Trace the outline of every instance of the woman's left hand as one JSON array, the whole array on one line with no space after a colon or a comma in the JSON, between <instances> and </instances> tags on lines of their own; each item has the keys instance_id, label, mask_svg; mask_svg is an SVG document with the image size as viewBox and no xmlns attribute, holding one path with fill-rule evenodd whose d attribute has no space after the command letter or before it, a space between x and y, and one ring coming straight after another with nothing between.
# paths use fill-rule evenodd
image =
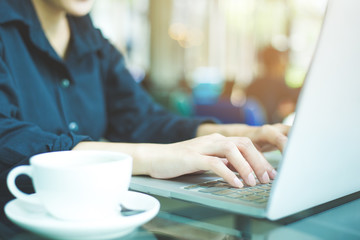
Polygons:
<instances>
[{"instance_id":1,"label":"woman's left hand","mask_svg":"<svg viewBox=\"0 0 360 240\"><path fill-rule=\"evenodd\" d=\"M213 133L219 133L225 136L234 136L247 137L251 139L253 143L259 151L264 152L270 151L278 149L278 150L283 151L288 138L287 138L290 128L290 126L282 124L278 124L258 126L250 126L243 124L213 124L207 123L199 126L197 136L207 135Z\"/></svg>"}]
</instances>

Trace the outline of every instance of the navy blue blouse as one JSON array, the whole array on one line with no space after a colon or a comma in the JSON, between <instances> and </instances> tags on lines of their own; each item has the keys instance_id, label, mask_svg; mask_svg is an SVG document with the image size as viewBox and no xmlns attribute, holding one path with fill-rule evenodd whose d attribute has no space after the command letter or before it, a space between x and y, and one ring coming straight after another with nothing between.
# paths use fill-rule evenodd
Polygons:
<instances>
[{"instance_id":1,"label":"navy blue blouse","mask_svg":"<svg viewBox=\"0 0 360 240\"><path fill-rule=\"evenodd\" d=\"M30 0L0 0L0 174L3 178L11 167L21 164L27 164L29 157L35 154L48 151L71 150L79 141L105 139L122 142L146 142L167 143L184 140L193 137L198 126L205 119L190 119L178 116L170 113L154 102L144 90L134 81L126 67L124 58L102 35L99 30L95 29L89 16L81 17L68 17L70 24L72 35L67 56L64 60L59 57L49 43L44 33Z\"/></svg>"}]
</instances>

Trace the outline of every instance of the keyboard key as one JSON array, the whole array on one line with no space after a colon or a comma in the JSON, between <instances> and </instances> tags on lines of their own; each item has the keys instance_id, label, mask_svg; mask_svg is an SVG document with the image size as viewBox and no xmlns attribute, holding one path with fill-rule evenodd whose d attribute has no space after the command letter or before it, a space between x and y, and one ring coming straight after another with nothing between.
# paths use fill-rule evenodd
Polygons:
<instances>
[{"instance_id":1,"label":"keyboard key","mask_svg":"<svg viewBox=\"0 0 360 240\"><path fill-rule=\"evenodd\" d=\"M257 188L253 188L247 191L249 191L254 192L252 193L262 192L265 190Z\"/></svg>"},{"instance_id":2,"label":"keyboard key","mask_svg":"<svg viewBox=\"0 0 360 240\"><path fill-rule=\"evenodd\" d=\"M264 197L269 197L269 192L260 192L255 195L258 195Z\"/></svg>"},{"instance_id":3,"label":"keyboard key","mask_svg":"<svg viewBox=\"0 0 360 240\"><path fill-rule=\"evenodd\" d=\"M223 196L234 193L235 192L231 189L226 189L224 190L223 190L212 192L212 194L217 195Z\"/></svg>"},{"instance_id":4,"label":"keyboard key","mask_svg":"<svg viewBox=\"0 0 360 240\"><path fill-rule=\"evenodd\" d=\"M237 199L245 196L240 193L233 193L231 194L226 195L226 197Z\"/></svg>"},{"instance_id":5,"label":"keyboard key","mask_svg":"<svg viewBox=\"0 0 360 240\"><path fill-rule=\"evenodd\" d=\"M223 188L211 187L207 188L204 188L199 190L199 192L210 193L218 191L224 190Z\"/></svg>"},{"instance_id":6,"label":"keyboard key","mask_svg":"<svg viewBox=\"0 0 360 240\"><path fill-rule=\"evenodd\" d=\"M184 189L189 189L187 190L192 189L198 188L202 187L200 186L196 184L197 185L192 185L184 187Z\"/></svg>"}]
</instances>

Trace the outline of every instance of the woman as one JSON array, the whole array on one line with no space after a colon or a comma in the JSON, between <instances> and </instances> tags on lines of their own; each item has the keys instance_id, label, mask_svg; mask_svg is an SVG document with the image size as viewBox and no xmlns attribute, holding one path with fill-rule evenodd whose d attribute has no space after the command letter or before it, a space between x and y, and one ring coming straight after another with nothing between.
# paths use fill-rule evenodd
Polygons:
<instances>
[{"instance_id":1,"label":"woman","mask_svg":"<svg viewBox=\"0 0 360 240\"><path fill-rule=\"evenodd\" d=\"M235 187L243 187L242 183L232 170L237 171L247 184L252 186L256 184L253 171L262 183L266 183L275 178L276 172L258 150L282 149L287 140L288 127L280 124L260 127L252 127L240 124L226 125L216 124L204 119L189 119L173 115L154 103L148 95L134 82L125 65L123 56L94 28L88 14L93 4L93 0L1 0L0 5L0 161L1 178L5 177L10 168L20 164L27 164L29 157L35 154L48 151L93 149L126 152L134 157L133 174L145 174L157 178L170 178L190 173L211 170Z\"/></svg>"}]
</instances>

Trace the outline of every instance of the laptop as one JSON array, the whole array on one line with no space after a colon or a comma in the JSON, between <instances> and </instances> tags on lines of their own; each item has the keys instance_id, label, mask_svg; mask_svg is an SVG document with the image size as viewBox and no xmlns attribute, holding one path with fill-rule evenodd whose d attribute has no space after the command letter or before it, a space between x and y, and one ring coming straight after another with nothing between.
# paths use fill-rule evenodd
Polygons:
<instances>
[{"instance_id":1,"label":"laptop","mask_svg":"<svg viewBox=\"0 0 360 240\"><path fill-rule=\"evenodd\" d=\"M360 29L357 24L360 20L360 0L329 0L322 28L315 53L297 104L296 115L292 128L289 134L289 140L277 168L278 174L275 180L268 184L258 184L256 192L262 192L262 199L257 195L239 192L245 190L251 192L249 188L239 189L232 188L220 178L211 173L199 175L187 175L175 179L165 180L154 179L144 176L136 176L132 178L130 189L143 192L196 203L245 215L273 220L277 220L332 201L360 191L360 106ZM246 199L243 196L253 196Z\"/></svg>"}]
</instances>

